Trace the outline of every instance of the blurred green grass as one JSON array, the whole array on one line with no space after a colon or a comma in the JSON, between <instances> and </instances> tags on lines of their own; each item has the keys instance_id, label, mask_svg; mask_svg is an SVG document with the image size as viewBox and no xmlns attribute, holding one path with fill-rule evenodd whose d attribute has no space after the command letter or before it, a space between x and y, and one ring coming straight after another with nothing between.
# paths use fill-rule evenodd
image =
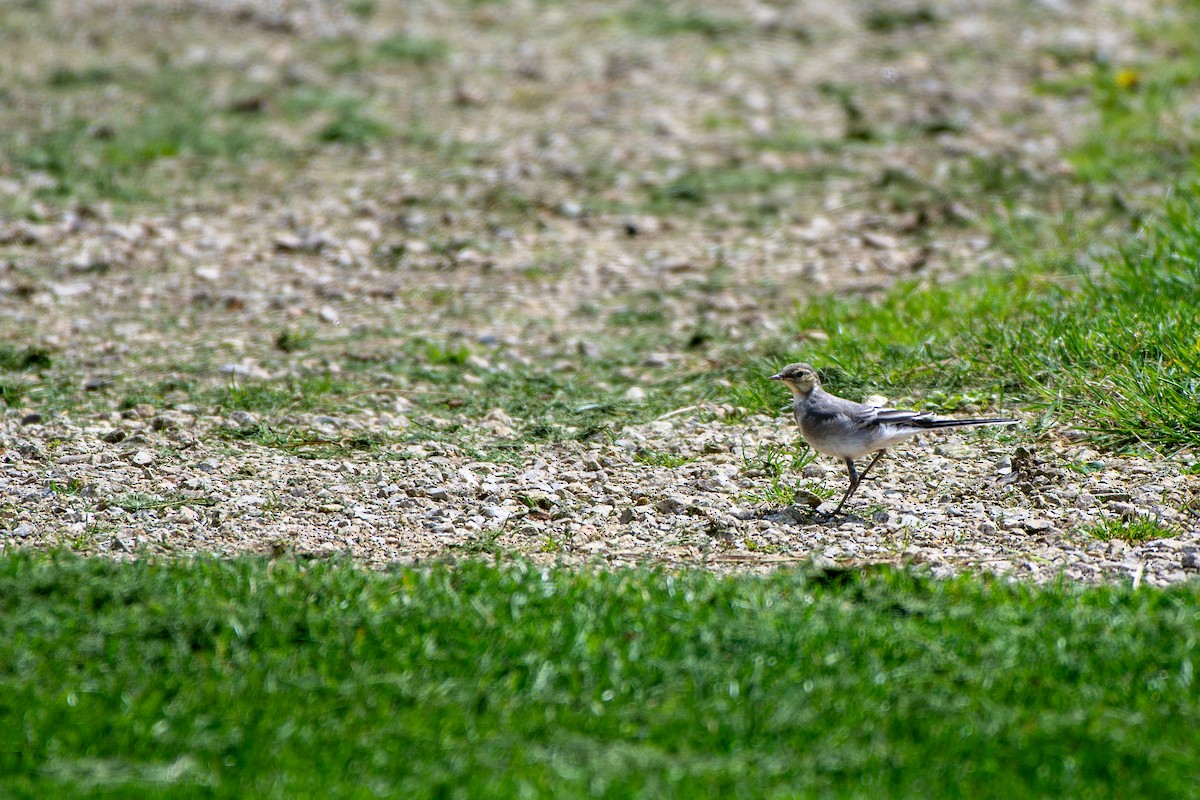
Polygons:
<instances>
[{"instance_id":1,"label":"blurred green grass","mask_svg":"<svg viewBox=\"0 0 1200 800\"><path fill-rule=\"evenodd\" d=\"M721 578L704 572L597 571L480 563L374 573L345 563L247 559L125 563L18 553L0 559L0 791L11 797L194 797L691 796L1186 797L1200 791L1194 764L1200 703L1193 676L1198 593L1195 583L1171 589L1016 585L989 579L934 580L891 569L780 572L770 577Z\"/></svg>"}]
</instances>

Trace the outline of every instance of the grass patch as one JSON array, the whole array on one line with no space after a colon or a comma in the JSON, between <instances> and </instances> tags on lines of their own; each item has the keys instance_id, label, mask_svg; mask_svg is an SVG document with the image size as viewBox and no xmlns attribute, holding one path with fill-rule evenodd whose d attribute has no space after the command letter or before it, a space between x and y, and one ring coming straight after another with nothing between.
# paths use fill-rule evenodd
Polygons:
<instances>
[{"instance_id":1,"label":"grass patch","mask_svg":"<svg viewBox=\"0 0 1200 800\"><path fill-rule=\"evenodd\" d=\"M371 47L371 53L374 58L381 61L404 62L424 65L444 59L450 51L449 45L444 40L415 37L405 34L398 34L383 40Z\"/></svg>"},{"instance_id":2,"label":"grass patch","mask_svg":"<svg viewBox=\"0 0 1200 800\"><path fill-rule=\"evenodd\" d=\"M891 33L916 27L934 25L940 22L939 17L932 8L925 6L918 6L914 8L903 8L883 6L869 10L863 21L864 26L867 30L878 33Z\"/></svg>"},{"instance_id":3,"label":"grass patch","mask_svg":"<svg viewBox=\"0 0 1200 800\"><path fill-rule=\"evenodd\" d=\"M355 92L302 83L286 93L280 101L280 109L284 118L292 124L303 125L315 117L324 121L315 129L312 136L317 145L340 143L344 144L359 145L394 136L396 132L390 124L378 118L368 110L369 101Z\"/></svg>"},{"instance_id":4,"label":"grass patch","mask_svg":"<svg viewBox=\"0 0 1200 800\"><path fill-rule=\"evenodd\" d=\"M1079 179L1085 182L1124 184L1171 181L1184 172L1195 171L1200 161L1200 143L1196 141L1195 120L1181 111L1195 102L1194 89L1200 70L1189 51L1187 62L1170 57L1142 65L1117 68L1107 63L1096 63L1088 88L1101 115L1101 124L1090 129L1084 141L1071 155L1070 159ZM1200 15L1189 14L1185 24L1194 36L1200 36ZM1111 146L1115 138L1121 146Z\"/></svg>"},{"instance_id":5,"label":"grass patch","mask_svg":"<svg viewBox=\"0 0 1200 800\"><path fill-rule=\"evenodd\" d=\"M741 166L688 171L660 185L648 188L645 210L660 214L679 213L723 201L751 198L757 201L744 218L749 223L780 212L795 201L795 197L802 187L825 180L832 175L845 174L847 170L836 166L822 165L807 169L792 168L775 170L751 166Z\"/></svg>"},{"instance_id":6,"label":"grass patch","mask_svg":"<svg viewBox=\"0 0 1200 800\"><path fill-rule=\"evenodd\" d=\"M0 403L9 408L21 407L32 394L52 398L50 405L61 407L70 393L60 381L46 380L53 367L53 359L49 351L38 347L16 347L9 345L0 345Z\"/></svg>"},{"instance_id":7,"label":"grass patch","mask_svg":"<svg viewBox=\"0 0 1200 800\"><path fill-rule=\"evenodd\" d=\"M21 553L0 561L0 717L20 722L0 728L0 792L10 796L335 797L531 796L930 796L1191 796L1200 790L1193 767L1200 702L1192 678L1200 588L1030 587L983 579L936 581L889 569L778 573L770 577L719 578L702 572L583 571L463 563L456 567L374 573L340 562L213 560L113 562Z\"/></svg>"},{"instance_id":8,"label":"grass patch","mask_svg":"<svg viewBox=\"0 0 1200 800\"><path fill-rule=\"evenodd\" d=\"M767 445L761 446L751 455L743 453L742 473L749 477L769 479L765 484L760 483L755 493L739 495L739 501L755 504L789 505L803 501L806 495L813 494L824 500L832 496L833 491L822 486L818 481L800 479L802 469L816 460L818 454L805 445L799 444L789 447Z\"/></svg>"},{"instance_id":9,"label":"grass patch","mask_svg":"<svg viewBox=\"0 0 1200 800\"><path fill-rule=\"evenodd\" d=\"M260 84L219 64L182 68L166 66L159 69L95 66L53 68L46 76L43 95L22 104L39 112L14 113L0 136L0 144L16 173L38 172L50 179L34 191L33 200L115 201L131 205L164 198L181 182L192 192L196 181L225 189L236 188L246 175L236 167L248 161L271 161L274 166L292 168L304 162L311 149L291 135L293 128L302 131L313 145L369 143L396 135L391 124L367 111L368 101L353 93L305 83L296 86ZM375 49L353 49L364 66L399 60L422 64L441 57L438 43L396 38L383 40ZM97 88L104 88L106 101L97 103Z\"/></svg>"},{"instance_id":10,"label":"grass patch","mask_svg":"<svg viewBox=\"0 0 1200 800\"><path fill-rule=\"evenodd\" d=\"M650 326L664 326L668 321L667 315L664 310L657 308L618 308L609 314L607 321L610 326L621 328L636 328Z\"/></svg>"},{"instance_id":11,"label":"grass patch","mask_svg":"<svg viewBox=\"0 0 1200 800\"><path fill-rule=\"evenodd\" d=\"M339 377L327 372L291 376L278 381L232 382L220 388L211 390L203 396L203 401L225 411L241 410L269 414L317 411L333 412L356 410L348 404L349 396L367 387L354 380Z\"/></svg>"},{"instance_id":12,"label":"grass patch","mask_svg":"<svg viewBox=\"0 0 1200 800\"><path fill-rule=\"evenodd\" d=\"M500 554L502 549L498 543L499 537L504 533L503 529L494 528L481 531L468 541L452 544L451 549L463 554L471 555L494 554Z\"/></svg>"},{"instance_id":13,"label":"grass patch","mask_svg":"<svg viewBox=\"0 0 1200 800\"><path fill-rule=\"evenodd\" d=\"M88 485L83 479L78 477L71 477L64 483L51 480L48 485L49 491L60 496L82 496L84 488Z\"/></svg>"},{"instance_id":14,"label":"grass patch","mask_svg":"<svg viewBox=\"0 0 1200 800\"><path fill-rule=\"evenodd\" d=\"M650 466L670 468L675 468L695 461L697 457L659 451L640 449L635 455L635 459L639 462Z\"/></svg>"},{"instance_id":15,"label":"grass patch","mask_svg":"<svg viewBox=\"0 0 1200 800\"><path fill-rule=\"evenodd\" d=\"M377 68L387 64L409 64L425 67L445 60L450 52L450 46L446 41L439 39L418 37L403 33L398 33L368 45L352 37L324 40L316 50L320 60L328 64L333 73L356 73Z\"/></svg>"},{"instance_id":16,"label":"grass patch","mask_svg":"<svg viewBox=\"0 0 1200 800\"><path fill-rule=\"evenodd\" d=\"M1116 539L1132 544L1138 544L1157 539L1174 537L1180 534L1178 530L1162 523L1161 521L1147 517L1138 517L1133 519L1110 519L1083 529L1089 536L1105 541Z\"/></svg>"},{"instance_id":17,"label":"grass patch","mask_svg":"<svg viewBox=\"0 0 1200 800\"><path fill-rule=\"evenodd\" d=\"M1091 62L1085 70L1071 69L1036 84L1039 91L1049 94L1091 97L1101 123L1088 128L1081 144L1072 151L1069 159L1081 183L1114 185L1119 197L1127 192L1143 190L1147 184L1177 181L1180 176L1195 172L1200 158L1200 150L1193 112L1200 64L1191 45L1200 34L1200 14L1193 3L1173 3L1168 14L1147 23L1135 23L1141 43L1154 54L1154 58L1137 62L1116 63L1086 48L1048 48L1047 55L1068 68L1080 61Z\"/></svg>"},{"instance_id":18,"label":"grass patch","mask_svg":"<svg viewBox=\"0 0 1200 800\"><path fill-rule=\"evenodd\" d=\"M187 497L180 495L168 497L163 497L141 493L134 493L120 495L106 502L105 506L118 507L130 513L145 510L157 510L178 508L184 506L213 506L218 503L215 499L204 497Z\"/></svg>"},{"instance_id":19,"label":"grass patch","mask_svg":"<svg viewBox=\"0 0 1200 800\"><path fill-rule=\"evenodd\" d=\"M603 438L615 433L625 425L649 421L670 410L674 404L687 405L696 392L696 379L677 375L666 377L660 384L644 385L634 379L622 378L617 374L617 364L583 366L578 372L544 373L525 369L485 374L481 384L453 397L456 409L469 417L481 417L493 408L502 408L512 417L526 422L521 432L523 438L540 442ZM646 389L648 395L641 402L624 399L625 388L637 384Z\"/></svg>"},{"instance_id":20,"label":"grass patch","mask_svg":"<svg viewBox=\"0 0 1200 800\"><path fill-rule=\"evenodd\" d=\"M6 407L12 408L20 406L24 398L28 392L28 385L19 381L5 380L0 382L0 399Z\"/></svg>"},{"instance_id":21,"label":"grass patch","mask_svg":"<svg viewBox=\"0 0 1200 800\"><path fill-rule=\"evenodd\" d=\"M49 352L41 348L33 347L18 348L7 345L0 345L0 372L18 372L49 369L52 365L52 359Z\"/></svg>"},{"instance_id":22,"label":"grass patch","mask_svg":"<svg viewBox=\"0 0 1200 800\"><path fill-rule=\"evenodd\" d=\"M8 131L1 137L17 170L42 172L54 180L38 196L88 202L103 199L133 202L152 199L156 192L147 177L152 166L174 161L193 179L208 175L214 167L213 160L232 161L245 156L261 157L275 151L278 142L261 130L254 116L225 113L214 107L202 88L198 98L196 88L206 84L203 74L167 74L152 79L134 78L124 91L140 100L82 116L65 112L49 127L33 132Z\"/></svg>"},{"instance_id":23,"label":"grass patch","mask_svg":"<svg viewBox=\"0 0 1200 800\"><path fill-rule=\"evenodd\" d=\"M405 435L443 439L461 444L465 434L478 429L466 421L481 418L499 408L515 420L517 441L511 444L602 439L613 437L623 426L645 422L710 396L713 391L704 374L644 366L645 357L663 346L661 328L645 331L636 322L639 311L618 320L635 328L597 356L582 356L574 347L557 355L545 354L542 364L555 363L553 369L509 361L491 348L457 340L412 339L398 346L390 337L385 360L363 359L355 368L369 370L374 381L383 376L387 383L403 387L402 393L422 413L409 415L415 426L406 430ZM642 400L626 399L627 389L636 386L646 391ZM421 419L424 415L441 418L441 422ZM352 380L357 373L343 373Z\"/></svg>"},{"instance_id":24,"label":"grass patch","mask_svg":"<svg viewBox=\"0 0 1200 800\"><path fill-rule=\"evenodd\" d=\"M277 349L287 353L301 352L309 349L313 344L315 337L315 331L310 327L303 328L287 328L279 332L274 339L274 344Z\"/></svg>"},{"instance_id":25,"label":"grass patch","mask_svg":"<svg viewBox=\"0 0 1200 800\"><path fill-rule=\"evenodd\" d=\"M642 2L621 14L620 19L625 27L644 36L659 37L682 35L695 35L714 40L744 32L750 29L745 21L724 15L717 15L696 9L678 9L655 2Z\"/></svg>"},{"instance_id":26,"label":"grass patch","mask_svg":"<svg viewBox=\"0 0 1200 800\"><path fill-rule=\"evenodd\" d=\"M287 451L303 458L326 459L343 457L355 450L376 450L390 441L380 434L363 431L355 431L333 440L298 428L260 424L236 428L224 427L214 429L216 435L227 440L253 443L259 446Z\"/></svg>"},{"instance_id":27,"label":"grass patch","mask_svg":"<svg viewBox=\"0 0 1200 800\"><path fill-rule=\"evenodd\" d=\"M84 87L94 87L112 83L117 80L117 72L110 68L98 65L89 65L78 69L61 66L52 69L45 80L48 86L57 89L72 89Z\"/></svg>"},{"instance_id":28,"label":"grass patch","mask_svg":"<svg viewBox=\"0 0 1200 800\"><path fill-rule=\"evenodd\" d=\"M393 132L389 125L350 106L346 106L339 109L336 117L318 131L316 137L320 143L339 143L359 145L390 136Z\"/></svg>"}]
</instances>

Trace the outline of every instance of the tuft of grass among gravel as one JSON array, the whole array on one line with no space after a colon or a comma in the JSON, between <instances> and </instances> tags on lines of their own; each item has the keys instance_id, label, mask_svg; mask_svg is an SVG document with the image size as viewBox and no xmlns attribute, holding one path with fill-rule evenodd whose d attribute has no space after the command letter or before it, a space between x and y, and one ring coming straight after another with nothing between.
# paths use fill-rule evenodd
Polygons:
<instances>
[{"instance_id":1,"label":"tuft of grass among gravel","mask_svg":"<svg viewBox=\"0 0 1200 800\"><path fill-rule=\"evenodd\" d=\"M1018 586L976 577L941 581L891 569L780 572L770 577L719 578L702 572L584 571L468 561L451 567L372 573L347 563L208 559L125 563L16 552L0 560L0 794L8 796L334 797L538 796L968 796L1183 797L1200 792L1194 765L1200 704L1193 677L1200 586L1149 589Z\"/></svg>"},{"instance_id":2,"label":"tuft of grass among gravel","mask_svg":"<svg viewBox=\"0 0 1200 800\"><path fill-rule=\"evenodd\" d=\"M787 476L799 475L804 467L816 460L817 454L805 444L798 442L793 446L785 448L771 445L762 446L751 456L743 455L743 474L765 479L756 492L743 495L742 500L755 504L768 503L781 505L785 507L802 502L805 497L815 495L826 501L832 496L832 490L822 488L818 482L809 480L788 480Z\"/></svg>"},{"instance_id":3,"label":"tuft of grass among gravel","mask_svg":"<svg viewBox=\"0 0 1200 800\"><path fill-rule=\"evenodd\" d=\"M679 10L653 2L638 2L616 18L630 30L644 36L654 38L679 35L696 35L712 41L747 33L749 27L745 21L731 16L719 15L700 10Z\"/></svg>"},{"instance_id":4,"label":"tuft of grass among gravel","mask_svg":"<svg viewBox=\"0 0 1200 800\"><path fill-rule=\"evenodd\" d=\"M1179 530L1150 517L1139 517L1132 519L1108 519L1084 529L1087 534L1104 541L1116 539L1135 545L1156 539L1173 537L1179 535Z\"/></svg>"},{"instance_id":5,"label":"tuft of grass among gravel","mask_svg":"<svg viewBox=\"0 0 1200 800\"><path fill-rule=\"evenodd\" d=\"M259 423L236 428L222 427L215 429L216 435L226 440L236 442L247 442L292 453L304 458L332 458L343 457L353 450L375 450L388 444L390 440L381 434L362 431L350 433L336 438L316 434L295 426L285 426L274 427Z\"/></svg>"},{"instance_id":6,"label":"tuft of grass among gravel","mask_svg":"<svg viewBox=\"0 0 1200 800\"><path fill-rule=\"evenodd\" d=\"M53 360L49 352L44 349L35 347L25 347L19 348L8 345L0 345L0 372L21 372L47 369L52 365Z\"/></svg>"}]
</instances>

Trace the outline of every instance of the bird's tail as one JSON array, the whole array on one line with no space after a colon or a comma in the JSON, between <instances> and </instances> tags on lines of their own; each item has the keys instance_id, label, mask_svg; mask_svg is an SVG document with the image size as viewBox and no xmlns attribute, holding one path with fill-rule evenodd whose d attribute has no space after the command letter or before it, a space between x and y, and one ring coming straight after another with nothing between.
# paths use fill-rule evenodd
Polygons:
<instances>
[{"instance_id":1,"label":"bird's tail","mask_svg":"<svg viewBox=\"0 0 1200 800\"><path fill-rule=\"evenodd\" d=\"M1016 424L1018 420L1003 418L948 419L944 419L916 417L909 421L911 425L922 428L931 429L997 425L1007 425Z\"/></svg>"}]
</instances>

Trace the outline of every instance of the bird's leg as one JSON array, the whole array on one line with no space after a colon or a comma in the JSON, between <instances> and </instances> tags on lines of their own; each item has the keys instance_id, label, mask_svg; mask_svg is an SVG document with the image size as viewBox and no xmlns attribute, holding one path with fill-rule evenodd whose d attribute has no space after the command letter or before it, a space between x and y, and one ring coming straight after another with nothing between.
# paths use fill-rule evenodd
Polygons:
<instances>
[{"instance_id":1,"label":"bird's leg","mask_svg":"<svg viewBox=\"0 0 1200 800\"><path fill-rule=\"evenodd\" d=\"M871 468L883 457L887 450L880 450L864 470L859 474L859 482L863 481Z\"/></svg>"},{"instance_id":2,"label":"bird's leg","mask_svg":"<svg viewBox=\"0 0 1200 800\"><path fill-rule=\"evenodd\" d=\"M847 467L849 480L849 486L845 494L834 511L829 515L832 517L838 515L844 505L857 488L860 480L854 464L853 459L847 458L844 461Z\"/></svg>"},{"instance_id":3,"label":"bird's leg","mask_svg":"<svg viewBox=\"0 0 1200 800\"><path fill-rule=\"evenodd\" d=\"M869 471L883 456L887 450L880 450L878 453L861 473L857 472L852 459L845 459L850 480L850 484L846 493L830 516L836 516L864 479Z\"/></svg>"}]
</instances>

